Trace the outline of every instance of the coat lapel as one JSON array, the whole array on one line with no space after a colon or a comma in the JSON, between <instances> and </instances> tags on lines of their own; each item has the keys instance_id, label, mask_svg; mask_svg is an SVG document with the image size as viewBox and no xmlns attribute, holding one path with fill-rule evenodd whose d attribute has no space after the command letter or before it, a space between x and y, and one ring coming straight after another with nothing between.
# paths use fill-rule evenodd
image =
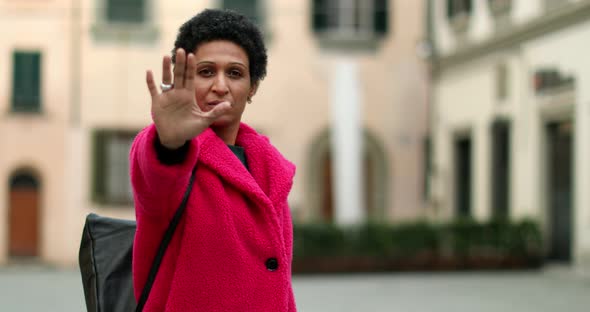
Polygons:
<instances>
[{"instance_id":1,"label":"coat lapel","mask_svg":"<svg viewBox=\"0 0 590 312\"><path fill-rule=\"evenodd\" d=\"M248 171L240 161L220 138L210 128L198 137L200 148L199 161L216 172L226 181L235 187L256 203L274 210L274 204L286 201L291 188L295 171L295 166L287 160L272 146L267 138L258 134L255 130L243 123L240 126L235 145L242 146L245 150L246 157L250 171Z\"/></svg>"}]
</instances>

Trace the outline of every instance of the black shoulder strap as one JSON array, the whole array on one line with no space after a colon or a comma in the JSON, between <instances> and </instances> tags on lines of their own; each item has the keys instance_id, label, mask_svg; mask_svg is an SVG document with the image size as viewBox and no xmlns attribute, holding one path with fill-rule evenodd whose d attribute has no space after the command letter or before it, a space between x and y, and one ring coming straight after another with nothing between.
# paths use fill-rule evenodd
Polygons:
<instances>
[{"instance_id":1,"label":"black shoulder strap","mask_svg":"<svg viewBox=\"0 0 590 312\"><path fill-rule=\"evenodd\" d=\"M160 244L156 255L153 262L146 282L136 308L136 312L142 311L145 304L146 303L157 274L162 260L169 244L186 207L194 182L195 177L196 165L195 165L192 171L188 186L183 197L181 204L177 209L168 227Z\"/></svg>"}]
</instances>

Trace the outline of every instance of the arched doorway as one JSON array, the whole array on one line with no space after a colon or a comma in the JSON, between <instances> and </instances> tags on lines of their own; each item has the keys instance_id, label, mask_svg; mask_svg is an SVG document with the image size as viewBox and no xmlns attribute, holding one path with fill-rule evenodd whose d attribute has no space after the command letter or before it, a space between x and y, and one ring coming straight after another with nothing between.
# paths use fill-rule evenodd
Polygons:
<instances>
[{"instance_id":1,"label":"arched doorway","mask_svg":"<svg viewBox=\"0 0 590 312\"><path fill-rule=\"evenodd\" d=\"M330 150L327 150L322 157L322 164L319 166L322 167L322 184L323 194L320 208L321 212L321 220L325 221L329 223L333 222L335 215L333 187L333 181L332 154ZM379 212L376 207L378 205L375 196L377 191L375 189L375 173L374 171L376 159L366 148L363 154L363 161L364 187L363 191L365 195L363 205L364 212L368 220L378 218L375 214Z\"/></svg>"},{"instance_id":2,"label":"arched doorway","mask_svg":"<svg viewBox=\"0 0 590 312\"><path fill-rule=\"evenodd\" d=\"M9 183L9 256L18 258L25 257L37 257L39 254L39 221L40 185L39 180L29 171L21 170L14 173L11 177Z\"/></svg>"},{"instance_id":3,"label":"arched doorway","mask_svg":"<svg viewBox=\"0 0 590 312\"><path fill-rule=\"evenodd\" d=\"M333 184L332 153L330 146L330 134L329 130L325 130L319 135L318 135L310 147L309 160L309 181L308 185L309 203L312 214L313 221L319 221L329 223L334 221L336 214L336 210L334 196L332 189ZM384 221L386 202L386 194L388 187L387 175L388 171L386 157L385 153L377 139L367 131L365 129L363 139L364 146L363 150L364 198L363 209L367 220L377 221L376 220Z\"/></svg>"}]
</instances>

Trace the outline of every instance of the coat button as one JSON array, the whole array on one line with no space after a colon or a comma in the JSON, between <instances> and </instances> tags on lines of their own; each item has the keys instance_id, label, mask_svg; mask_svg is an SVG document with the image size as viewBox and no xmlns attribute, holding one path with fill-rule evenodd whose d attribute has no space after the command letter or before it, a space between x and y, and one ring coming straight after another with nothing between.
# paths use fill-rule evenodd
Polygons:
<instances>
[{"instance_id":1,"label":"coat button","mask_svg":"<svg viewBox=\"0 0 590 312\"><path fill-rule=\"evenodd\" d=\"M269 271L273 271L277 270L279 263L278 265L278 260L275 258L268 258L266 262L266 267Z\"/></svg>"}]
</instances>

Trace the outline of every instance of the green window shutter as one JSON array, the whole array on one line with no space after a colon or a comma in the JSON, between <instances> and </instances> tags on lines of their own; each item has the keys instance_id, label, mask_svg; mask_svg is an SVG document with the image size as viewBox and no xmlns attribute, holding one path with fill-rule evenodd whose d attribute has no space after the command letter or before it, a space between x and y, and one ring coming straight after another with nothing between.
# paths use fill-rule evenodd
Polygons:
<instances>
[{"instance_id":1,"label":"green window shutter","mask_svg":"<svg viewBox=\"0 0 590 312\"><path fill-rule=\"evenodd\" d=\"M328 24L328 0L313 0L312 11L312 28L315 33L320 33L327 30Z\"/></svg>"},{"instance_id":2,"label":"green window shutter","mask_svg":"<svg viewBox=\"0 0 590 312\"><path fill-rule=\"evenodd\" d=\"M375 34L380 35L385 35L388 30L388 0L375 0L374 5L374 20L373 18L374 24L374 30Z\"/></svg>"},{"instance_id":3,"label":"green window shutter","mask_svg":"<svg viewBox=\"0 0 590 312\"><path fill-rule=\"evenodd\" d=\"M107 0L107 6L106 10L107 20L111 22L117 22L140 23L145 20L145 13L146 9L145 0Z\"/></svg>"},{"instance_id":4,"label":"green window shutter","mask_svg":"<svg viewBox=\"0 0 590 312\"><path fill-rule=\"evenodd\" d=\"M13 81L12 104L12 111L19 112L40 112L41 76L41 56L39 52L15 52L13 55Z\"/></svg>"},{"instance_id":5,"label":"green window shutter","mask_svg":"<svg viewBox=\"0 0 590 312\"><path fill-rule=\"evenodd\" d=\"M106 175L105 177L106 156L107 132L100 130L96 130L93 134L93 184L92 182L93 188L92 192L94 201L99 203L103 203L107 200L106 195Z\"/></svg>"},{"instance_id":6,"label":"green window shutter","mask_svg":"<svg viewBox=\"0 0 590 312\"><path fill-rule=\"evenodd\" d=\"M263 19L261 13L260 15L260 10L259 6L258 1L254 0L223 0L222 7L225 9L232 10L242 14L247 17L255 23L260 26L262 26Z\"/></svg>"}]
</instances>

